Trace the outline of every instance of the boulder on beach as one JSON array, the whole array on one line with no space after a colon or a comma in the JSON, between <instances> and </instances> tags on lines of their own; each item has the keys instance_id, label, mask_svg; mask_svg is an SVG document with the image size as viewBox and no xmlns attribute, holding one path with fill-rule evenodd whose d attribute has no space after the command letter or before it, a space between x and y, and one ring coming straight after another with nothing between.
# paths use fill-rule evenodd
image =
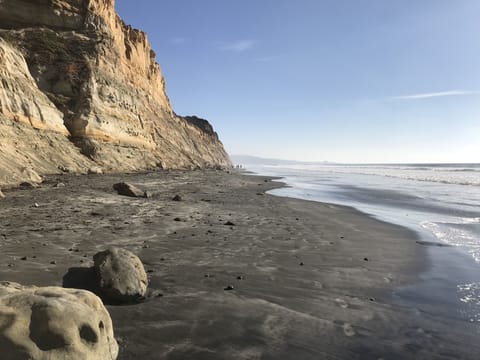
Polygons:
<instances>
[{"instance_id":1,"label":"boulder on beach","mask_svg":"<svg viewBox=\"0 0 480 360\"><path fill-rule=\"evenodd\" d=\"M98 281L98 293L104 300L110 303L127 303L136 302L144 299L147 291L148 281L144 267L141 261L136 255L129 251L121 248L111 247L105 251L94 254L94 268Z\"/></svg>"},{"instance_id":2,"label":"boulder on beach","mask_svg":"<svg viewBox=\"0 0 480 360\"><path fill-rule=\"evenodd\" d=\"M61 359L84 360L104 359L109 360L116 359L118 355L118 345L114 337L112 322L108 312L99 298L89 291L56 287L25 287L16 283L0 282L0 356L2 360L12 360L23 359L42 360L46 359L53 360Z\"/></svg>"},{"instance_id":3,"label":"boulder on beach","mask_svg":"<svg viewBox=\"0 0 480 360\"><path fill-rule=\"evenodd\" d=\"M147 192L143 191L135 186L128 183L123 182L121 183L117 183L113 185L114 190L116 190L119 195L127 196L132 197L138 197L147 198L148 196Z\"/></svg>"}]
</instances>

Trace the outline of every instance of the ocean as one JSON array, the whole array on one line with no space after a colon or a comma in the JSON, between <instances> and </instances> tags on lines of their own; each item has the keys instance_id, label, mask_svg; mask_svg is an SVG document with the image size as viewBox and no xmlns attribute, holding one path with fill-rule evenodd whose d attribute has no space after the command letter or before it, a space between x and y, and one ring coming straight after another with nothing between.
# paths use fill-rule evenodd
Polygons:
<instances>
[{"instance_id":1,"label":"ocean","mask_svg":"<svg viewBox=\"0 0 480 360\"><path fill-rule=\"evenodd\" d=\"M421 307L422 301L426 304L438 303L438 311L445 311L446 316L456 316L470 322L480 322L480 164L408 164L344 165L328 164L256 165L243 164L247 170L262 175L280 177L288 186L269 192L276 195L350 206L381 220L410 228L419 235L419 243L425 246L429 256L430 270L420 276L421 281L397 292L399 300ZM455 314L451 314L452 307L456 309ZM447 311L445 304L450 304Z\"/></svg>"}]
</instances>

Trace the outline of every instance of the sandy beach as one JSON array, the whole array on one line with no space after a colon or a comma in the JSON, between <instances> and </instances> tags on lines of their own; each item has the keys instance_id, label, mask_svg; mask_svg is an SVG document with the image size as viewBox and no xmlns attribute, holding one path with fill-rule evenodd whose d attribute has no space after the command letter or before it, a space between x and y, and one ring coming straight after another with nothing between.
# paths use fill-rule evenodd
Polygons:
<instances>
[{"instance_id":1,"label":"sandy beach","mask_svg":"<svg viewBox=\"0 0 480 360\"><path fill-rule=\"evenodd\" d=\"M417 235L407 229L376 220L351 208L269 195L265 192L283 185L268 178L231 172L199 171L163 171L143 174L65 175L48 177L38 188L2 189L6 197L0 201L0 280L18 282L25 285L62 285L62 279L71 267L91 267L93 255L111 245L122 247L136 253L144 263L150 282L150 296L142 303L125 306L108 306L120 348L119 359L460 359L478 359L478 326L400 304L392 294L400 287L415 283L429 265L425 247L418 243ZM118 195L111 186L120 181L132 183L150 194L150 198L138 199ZM178 194L182 201L171 200Z\"/></svg>"}]
</instances>

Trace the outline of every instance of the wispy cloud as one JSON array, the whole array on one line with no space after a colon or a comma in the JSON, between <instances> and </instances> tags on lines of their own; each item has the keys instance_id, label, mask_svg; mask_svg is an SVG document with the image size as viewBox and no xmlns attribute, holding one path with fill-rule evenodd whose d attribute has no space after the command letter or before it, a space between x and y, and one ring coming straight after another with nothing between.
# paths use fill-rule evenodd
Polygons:
<instances>
[{"instance_id":1,"label":"wispy cloud","mask_svg":"<svg viewBox=\"0 0 480 360\"><path fill-rule=\"evenodd\" d=\"M425 99L439 97L456 96L467 95L478 94L480 93L479 91L463 90L453 90L449 91L437 92L415 94L399 96L392 97L391 99L396 100L408 100Z\"/></svg>"},{"instance_id":2,"label":"wispy cloud","mask_svg":"<svg viewBox=\"0 0 480 360\"><path fill-rule=\"evenodd\" d=\"M249 39L245 40L241 40L227 44L222 46L221 49L225 51L229 51L233 52L240 53L247 51L253 48L256 43L256 41L254 40Z\"/></svg>"}]
</instances>

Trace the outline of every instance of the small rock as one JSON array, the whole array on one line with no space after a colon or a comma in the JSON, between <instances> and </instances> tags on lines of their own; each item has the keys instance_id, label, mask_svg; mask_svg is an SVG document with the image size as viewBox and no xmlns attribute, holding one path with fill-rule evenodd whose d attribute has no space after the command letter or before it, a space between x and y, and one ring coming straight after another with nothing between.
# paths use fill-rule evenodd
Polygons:
<instances>
[{"instance_id":1,"label":"small rock","mask_svg":"<svg viewBox=\"0 0 480 360\"><path fill-rule=\"evenodd\" d=\"M182 221L182 219L178 217L174 218L174 222L175 221L179 222Z\"/></svg>"},{"instance_id":2,"label":"small rock","mask_svg":"<svg viewBox=\"0 0 480 360\"><path fill-rule=\"evenodd\" d=\"M19 187L22 189L33 189L38 187L38 185L36 184L34 184L30 182L23 182L19 184Z\"/></svg>"},{"instance_id":3,"label":"small rock","mask_svg":"<svg viewBox=\"0 0 480 360\"><path fill-rule=\"evenodd\" d=\"M65 173L70 173L71 171L71 169L67 167L61 165L60 164L57 168L61 171Z\"/></svg>"},{"instance_id":4,"label":"small rock","mask_svg":"<svg viewBox=\"0 0 480 360\"><path fill-rule=\"evenodd\" d=\"M177 194L178 195L175 195L172 199L172 201L182 201L182 197L181 196Z\"/></svg>"},{"instance_id":5,"label":"small rock","mask_svg":"<svg viewBox=\"0 0 480 360\"><path fill-rule=\"evenodd\" d=\"M103 170L99 167L93 167L88 169L88 174L103 174Z\"/></svg>"},{"instance_id":6,"label":"small rock","mask_svg":"<svg viewBox=\"0 0 480 360\"><path fill-rule=\"evenodd\" d=\"M223 289L226 291L230 291L234 290L234 287L231 285L229 285Z\"/></svg>"},{"instance_id":7,"label":"small rock","mask_svg":"<svg viewBox=\"0 0 480 360\"><path fill-rule=\"evenodd\" d=\"M305 265L304 262L299 262L301 263L298 265L303 266Z\"/></svg>"},{"instance_id":8,"label":"small rock","mask_svg":"<svg viewBox=\"0 0 480 360\"><path fill-rule=\"evenodd\" d=\"M228 221L223 225L230 226L235 226L235 223L231 222L232 221Z\"/></svg>"},{"instance_id":9,"label":"small rock","mask_svg":"<svg viewBox=\"0 0 480 360\"><path fill-rule=\"evenodd\" d=\"M39 204L38 203L34 203L32 206L36 208L40 207L39 206Z\"/></svg>"},{"instance_id":10,"label":"small rock","mask_svg":"<svg viewBox=\"0 0 480 360\"><path fill-rule=\"evenodd\" d=\"M368 261L370 260L366 257L365 256L364 261Z\"/></svg>"},{"instance_id":11,"label":"small rock","mask_svg":"<svg viewBox=\"0 0 480 360\"><path fill-rule=\"evenodd\" d=\"M5 197L5 196L1 190L0 188L0 199Z\"/></svg>"},{"instance_id":12,"label":"small rock","mask_svg":"<svg viewBox=\"0 0 480 360\"><path fill-rule=\"evenodd\" d=\"M237 280L242 280L245 278L242 276L237 276Z\"/></svg>"},{"instance_id":13,"label":"small rock","mask_svg":"<svg viewBox=\"0 0 480 360\"><path fill-rule=\"evenodd\" d=\"M136 187L130 184L126 183L117 183L113 185L114 190L116 190L119 195L127 196L132 197L136 197L147 198L148 196L147 192L143 191Z\"/></svg>"},{"instance_id":14,"label":"small rock","mask_svg":"<svg viewBox=\"0 0 480 360\"><path fill-rule=\"evenodd\" d=\"M19 259L23 261L27 260L27 258L28 257L24 256Z\"/></svg>"},{"instance_id":15,"label":"small rock","mask_svg":"<svg viewBox=\"0 0 480 360\"><path fill-rule=\"evenodd\" d=\"M52 187L57 188L61 188L65 187L65 184L61 182L57 183Z\"/></svg>"},{"instance_id":16,"label":"small rock","mask_svg":"<svg viewBox=\"0 0 480 360\"><path fill-rule=\"evenodd\" d=\"M56 263L56 261L51 261L50 264L55 265Z\"/></svg>"}]
</instances>

